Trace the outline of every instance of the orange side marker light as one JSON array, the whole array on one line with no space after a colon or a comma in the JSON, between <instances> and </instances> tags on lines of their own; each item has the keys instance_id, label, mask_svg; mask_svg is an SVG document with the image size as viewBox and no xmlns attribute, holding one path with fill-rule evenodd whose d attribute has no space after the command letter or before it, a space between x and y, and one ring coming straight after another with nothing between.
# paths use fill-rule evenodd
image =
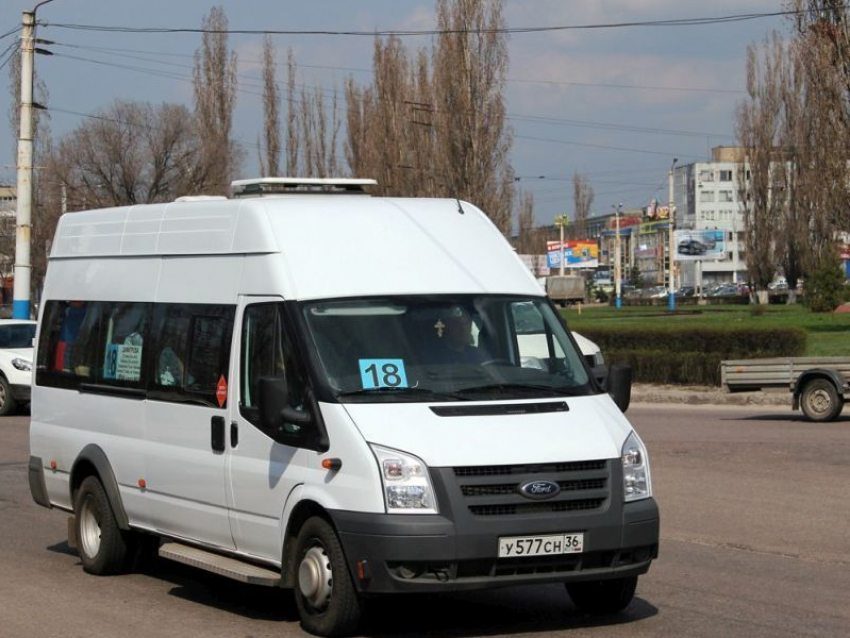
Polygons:
<instances>
[{"instance_id":1,"label":"orange side marker light","mask_svg":"<svg viewBox=\"0 0 850 638\"><path fill-rule=\"evenodd\" d=\"M337 471L341 469L342 465L342 460L338 458L330 458L322 460L322 467L327 470L332 471Z\"/></svg>"},{"instance_id":2,"label":"orange side marker light","mask_svg":"<svg viewBox=\"0 0 850 638\"><path fill-rule=\"evenodd\" d=\"M139 478L138 483L139 488L144 489L146 489L146 480L144 479L140 479Z\"/></svg>"}]
</instances>

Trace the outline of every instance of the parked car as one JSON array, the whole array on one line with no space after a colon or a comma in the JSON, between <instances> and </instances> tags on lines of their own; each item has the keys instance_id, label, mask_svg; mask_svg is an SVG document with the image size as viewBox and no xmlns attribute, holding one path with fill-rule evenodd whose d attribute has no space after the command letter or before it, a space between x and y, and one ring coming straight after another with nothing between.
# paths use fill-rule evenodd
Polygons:
<instances>
[{"instance_id":1,"label":"parked car","mask_svg":"<svg viewBox=\"0 0 850 638\"><path fill-rule=\"evenodd\" d=\"M675 292L675 297L693 297L696 291L694 286L682 286L677 290Z\"/></svg>"},{"instance_id":2,"label":"parked car","mask_svg":"<svg viewBox=\"0 0 850 638\"><path fill-rule=\"evenodd\" d=\"M680 242L677 249L679 254L688 255L703 255L706 253L707 249L706 245L695 239L688 239Z\"/></svg>"},{"instance_id":3,"label":"parked car","mask_svg":"<svg viewBox=\"0 0 850 638\"><path fill-rule=\"evenodd\" d=\"M19 405L29 403L30 399L33 355L33 340L36 330L36 322L23 320L0 320L0 416L13 414Z\"/></svg>"},{"instance_id":4,"label":"parked car","mask_svg":"<svg viewBox=\"0 0 850 638\"><path fill-rule=\"evenodd\" d=\"M713 289L711 293L707 296L716 297L731 296L735 296L739 294L738 288L736 284L729 283L721 285Z\"/></svg>"},{"instance_id":5,"label":"parked car","mask_svg":"<svg viewBox=\"0 0 850 638\"><path fill-rule=\"evenodd\" d=\"M645 298L655 299L656 298L665 298L668 296L668 292L665 286L655 286L648 288L644 289L641 296Z\"/></svg>"}]
</instances>

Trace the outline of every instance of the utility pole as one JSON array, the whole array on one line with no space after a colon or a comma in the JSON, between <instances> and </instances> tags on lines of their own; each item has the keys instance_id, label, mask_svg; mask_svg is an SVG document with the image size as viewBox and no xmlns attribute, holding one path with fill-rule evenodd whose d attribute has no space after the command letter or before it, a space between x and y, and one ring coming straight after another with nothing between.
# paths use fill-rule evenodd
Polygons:
<instances>
[{"instance_id":1,"label":"utility pole","mask_svg":"<svg viewBox=\"0 0 850 638\"><path fill-rule=\"evenodd\" d=\"M623 204L612 206L615 210L615 224L616 228L615 243L615 308L622 308L621 289L621 256L620 233L620 214Z\"/></svg>"},{"instance_id":2,"label":"utility pole","mask_svg":"<svg viewBox=\"0 0 850 638\"><path fill-rule=\"evenodd\" d=\"M675 310L675 273L674 262L675 248L674 229L675 217L674 194L674 168L679 158L674 158L669 171L668 178L669 191L668 204L669 245L669 258L668 256L669 275L668 308L671 312Z\"/></svg>"},{"instance_id":3,"label":"utility pole","mask_svg":"<svg viewBox=\"0 0 850 638\"><path fill-rule=\"evenodd\" d=\"M30 319L31 237L33 150L33 68L35 17L34 12L23 12L23 26L21 40L21 91L20 124L17 158L17 174L16 247L14 272L13 319Z\"/></svg>"},{"instance_id":4,"label":"utility pole","mask_svg":"<svg viewBox=\"0 0 850 638\"><path fill-rule=\"evenodd\" d=\"M560 276L564 276L565 261L564 238L565 227L569 224L569 219L567 215L559 215L554 219L554 223L559 226L560 232L560 242L559 246L560 256L560 267L559 272Z\"/></svg>"},{"instance_id":5,"label":"utility pole","mask_svg":"<svg viewBox=\"0 0 850 638\"><path fill-rule=\"evenodd\" d=\"M20 127L16 165L17 171L16 247L14 273L13 306L13 319L30 319L30 311L32 212L33 136L33 90L36 12L37 8L54 0L47 0L37 4L31 12L23 12L21 43L21 88Z\"/></svg>"}]
</instances>

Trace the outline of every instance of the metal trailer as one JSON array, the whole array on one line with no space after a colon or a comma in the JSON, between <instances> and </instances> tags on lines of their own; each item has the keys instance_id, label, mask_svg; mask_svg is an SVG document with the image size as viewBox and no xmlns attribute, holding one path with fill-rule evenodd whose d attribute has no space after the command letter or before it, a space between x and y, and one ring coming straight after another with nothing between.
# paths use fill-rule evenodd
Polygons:
<instances>
[{"instance_id":1,"label":"metal trailer","mask_svg":"<svg viewBox=\"0 0 850 638\"><path fill-rule=\"evenodd\" d=\"M762 390L787 390L793 393L793 410L800 409L809 420L821 422L835 420L841 412L845 401L850 399L850 357L792 357L767 359L733 360L721 362L721 383L729 392L738 392Z\"/></svg>"},{"instance_id":2,"label":"metal trailer","mask_svg":"<svg viewBox=\"0 0 850 638\"><path fill-rule=\"evenodd\" d=\"M585 289L585 281L583 277L579 275L556 275L547 277L546 282L546 291L548 296L554 303L563 307L571 303L579 303L584 301L586 292Z\"/></svg>"}]
</instances>

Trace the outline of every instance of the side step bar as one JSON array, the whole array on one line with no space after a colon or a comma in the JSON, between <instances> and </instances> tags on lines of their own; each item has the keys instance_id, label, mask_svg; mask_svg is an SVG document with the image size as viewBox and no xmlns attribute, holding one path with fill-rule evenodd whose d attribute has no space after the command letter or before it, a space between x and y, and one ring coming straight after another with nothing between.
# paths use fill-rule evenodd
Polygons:
<instances>
[{"instance_id":1,"label":"side step bar","mask_svg":"<svg viewBox=\"0 0 850 638\"><path fill-rule=\"evenodd\" d=\"M158 552L160 557L195 567L229 578L249 584L273 587L279 587L281 583L281 573L236 559L223 556L198 548L174 542L168 542L161 545Z\"/></svg>"}]
</instances>

